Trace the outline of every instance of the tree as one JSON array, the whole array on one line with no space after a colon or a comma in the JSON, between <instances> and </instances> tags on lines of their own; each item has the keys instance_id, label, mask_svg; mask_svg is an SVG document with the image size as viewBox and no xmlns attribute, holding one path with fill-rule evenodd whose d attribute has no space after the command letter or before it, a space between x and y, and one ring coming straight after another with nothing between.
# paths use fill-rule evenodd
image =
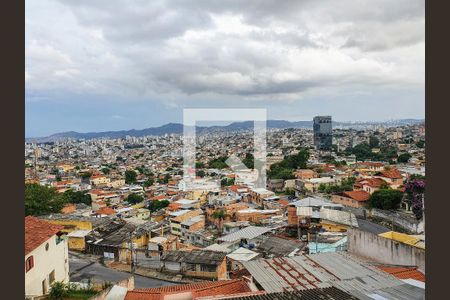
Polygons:
<instances>
[{"instance_id":1,"label":"tree","mask_svg":"<svg viewBox=\"0 0 450 300\"><path fill-rule=\"evenodd\" d=\"M405 186L406 194L407 192L406 200L411 206L411 208L417 220L421 219L423 215L423 204L425 189L425 179L412 179L410 178L409 182Z\"/></svg>"},{"instance_id":2,"label":"tree","mask_svg":"<svg viewBox=\"0 0 450 300\"><path fill-rule=\"evenodd\" d=\"M148 208L151 212L155 212L163 208L167 207L170 203L170 201L166 200L160 200L162 201L157 200L153 200L148 204Z\"/></svg>"},{"instance_id":3,"label":"tree","mask_svg":"<svg viewBox=\"0 0 450 300\"><path fill-rule=\"evenodd\" d=\"M228 165L224 162L229 158L225 156L223 156L218 158L217 158L210 161L208 163L209 168L218 169L223 169L228 168Z\"/></svg>"},{"instance_id":4,"label":"tree","mask_svg":"<svg viewBox=\"0 0 450 300\"><path fill-rule=\"evenodd\" d=\"M92 172L82 172L79 174L82 179L87 179L91 177L92 176Z\"/></svg>"},{"instance_id":5,"label":"tree","mask_svg":"<svg viewBox=\"0 0 450 300\"><path fill-rule=\"evenodd\" d=\"M246 155L243 161L242 161L245 166L250 169L253 169L254 167L254 156L250 153L246 153Z\"/></svg>"},{"instance_id":6,"label":"tree","mask_svg":"<svg viewBox=\"0 0 450 300\"><path fill-rule=\"evenodd\" d=\"M86 192L80 191L73 191L72 189L68 189L70 190L65 191L63 195L65 198L67 203L71 203L76 204L82 203L87 205L91 205L92 201L90 195L89 196Z\"/></svg>"},{"instance_id":7,"label":"tree","mask_svg":"<svg viewBox=\"0 0 450 300\"><path fill-rule=\"evenodd\" d=\"M135 193L131 193L126 199L127 202L131 204L136 204L141 202L145 200L144 199L143 196L140 195Z\"/></svg>"},{"instance_id":8,"label":"tree","mask_svg":"<svg viewBox=\"0 0 450 300\"><path fill-rule=\"evenodd\" d=\"M148 178L144 183L144 187L148 187L153 185L154 183L154 179L152 178Z\"/></svg>"},{"instance_id":9,"label":"tree","mask_svg":"<svg viewBox=\"0 0 450 300\"><path fill-rule=\"evenodd\" d=\"M286 156L281 162L276 163L272 165L268 173L268 177L271 179L283 179L285 180L290 179L294 179L295 177L293 174L294 170L299 168L304 170L307 166L307 162L309 158L309 151L306 149L301 149L298 154Z\"/></svg>"},{"instance_id":10,"label":"tree","mask_svg":"<svg viewBox=\"0 0 450 300\"><path fill-rule=\"evenodd\" d=\"M393 210L398 209L403 198L403 194L401 191L392 189L381 189L376 191L370 196L369 200L369 204L371 207L386 210Z\"/></svg>"},{"instance_id":11,"label":"tree","mask_svg":"<svg viewBox=\"0 0 450 300\"><path fill-rule=\"evenodd\" d=\"M201 170L197 170L199 171L196 171L196 176L198 176L202 178L205 176L205 171Z\"/></svg>"},{"instance_id":12,"label":"tree","mask_svg":"<svg viewBox=\"0 0 450 300\"><path fill-rule=\"evenodd\" d=\"M404 153L400 155L399 155L397 159L397 162L402 163L407 163L412 156L410 156L412 155L408 153Z\"/></svg>"},{"instance_id":13,"label":"tree","mask_svg":"<svg viewBox=\"0 0 450 300\"><path fill-rule=\"evenodd\" d=\"M227 215L224 210L217 210L213 212L211 216L213 219L218 220L218 228L220 232L222 231L223 227L223 221L227 216Z\"/></svg>"},{"instance_id":14,"label":"tree","mask_svg":"<svg viewBox=\"0 0 450 300\"><path fill-rule=\"evenodd\" d=\"M369 144L370 148L375 148L379 146L379 140L378 138L374 136L370 136L369 139Z\"/></svg>"},{"instance_id":15,"label":"tree","mask_svg":"<svg viewBox=\"0 0 450 300\"><path fill-rule=\"evenodd\" d=\"M224 186L229 186L234 185L235 181L235 178L231 178L225 177L221 179L221 184L222 188Z\"/></svg>"},{"instance_id":16,"label":"tree","mask_svg":"<svg viewBox=\"0 0 450 300\"><path fill-rule=\"evenodd\" d=\"M420 148L424 148L425 144L425 141L423 140L419 140L416 144L417 147Z\"/></svg>"},{"instance_id":17,"label":"tree","mask_svg":"<svg viewBox=\"0 0 450 300\"><path fill-rule=\"evenodd\" d=\"M373 156L370 145L367 143L361 143L352 148L352 154L354 154L355 155L357 160L362 161L364 161L371 158Z\"/></svg>"},{"instance_id":18,"label":"tree","mask_svg":"<svg viewBox=\"0 0 450 300\"><path fill-rule=\"evenodd\" d=\"M63 195L58 193L55 188L44 186L37 184L25 184L25 214L37 216L42 215L53 213L59 213L66 203L66 199Z\"/></svg>"},{"instance_id":19,"label":"tree","mask_svg":"<svg viewBox=\"0 0 450 300\"><path fill-rule=\"evenodd\" d=\"M135 171L131 170L127 170L126 172L125 170L125 182L128 184L132 184L136 182L137 173Z\"/></svg>"}]
</instances>

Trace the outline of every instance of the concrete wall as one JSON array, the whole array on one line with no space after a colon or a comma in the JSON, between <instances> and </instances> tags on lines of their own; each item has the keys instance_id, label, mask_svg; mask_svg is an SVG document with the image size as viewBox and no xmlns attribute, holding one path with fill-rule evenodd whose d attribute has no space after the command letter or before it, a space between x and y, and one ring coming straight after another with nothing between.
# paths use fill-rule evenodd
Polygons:
<instances>
[{"instance_id":1,"label":"concrete wall","mask_svg":"<svg viewBox=\"0 0 450 300\"><path fill-rule=\"evenodd\" d=\"M381 263L408 266L417 266L421 271L425 272L425 250L424 250L405 244L389 239L367 232L361 231L357 229L348 229L348 252L364 257L369 258Z\"/></svg>"},{"instance_id":2,"label":"concrete wall","mask_svg":"<svg viewBox=\"0 0 450 300\"><path fill-rule=\"evenodd\" d=\"M392 222L396 225L414 234L423 233L424 229L422 224L421 224L416 220L412 217L408 218L405 216L397 212L393 212L376 209L370 209L370 215L376 217Z\"/></svg>"}]
</instances>

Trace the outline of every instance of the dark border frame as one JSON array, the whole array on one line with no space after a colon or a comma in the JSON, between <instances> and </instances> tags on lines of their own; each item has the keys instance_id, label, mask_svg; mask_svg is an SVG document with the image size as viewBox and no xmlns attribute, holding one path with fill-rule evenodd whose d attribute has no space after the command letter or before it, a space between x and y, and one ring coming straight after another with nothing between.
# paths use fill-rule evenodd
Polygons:
<instances>
[{"instance_id":1,"label":"dark border frame","mask_svg":"<svg viewBox=\"0 0 450 300\"><path fill-rule=\"evenodd\" d=\"M448 164L448 143L449 137L447 120L450 109L449 101L446 96L448 92L448 58L450 51L448 36L450 4L448 1L426 1L426 86L427 174L426 211L428 247L426 256L428 267L426 296L432 299L444 299L448 297L447 283L449 258L446 244L448 227L447 223L450 201L447 188L449 176L444 164ZM23 200L24 196L23 173L25 86L24 78L25 60L24 36L25 30L25 1L8 1L3 4L1 21L3 61L6 66L3 70L2 98L3 114L1 121L3 131L2 156L4 165L2 177L8 181L3 181L2 214L0 219L4 234L2 252L4 264L2 270L4 299L23 299L24 293L23 235L24 217Z\"/></svg>"}]
</instances>

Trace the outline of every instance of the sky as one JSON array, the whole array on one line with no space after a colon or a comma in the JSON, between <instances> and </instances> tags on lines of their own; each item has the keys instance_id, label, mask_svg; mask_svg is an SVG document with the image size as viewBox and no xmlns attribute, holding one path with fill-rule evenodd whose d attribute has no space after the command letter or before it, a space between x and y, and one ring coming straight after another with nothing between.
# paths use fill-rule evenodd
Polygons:
<instances>
[{"instance_id":1,"label":"sky","mask_svg":"<svg viewBox=\"0 0 450 300\"><path fill-rule=\"evenodd\" d=\"M331 115L335 121L381 121L405 118L425 118L425 16L424 1L408 0L312 0L284 1L270 0L251 1L231 0L174 0L170 1L82 0L26 0L25 25L25 107L26 137L39 137L65 131L83 132L148 128L174 122L182 122L183 108L267 108L268 119L310 120L316 115Z\"/></svg>"}]
</instances>

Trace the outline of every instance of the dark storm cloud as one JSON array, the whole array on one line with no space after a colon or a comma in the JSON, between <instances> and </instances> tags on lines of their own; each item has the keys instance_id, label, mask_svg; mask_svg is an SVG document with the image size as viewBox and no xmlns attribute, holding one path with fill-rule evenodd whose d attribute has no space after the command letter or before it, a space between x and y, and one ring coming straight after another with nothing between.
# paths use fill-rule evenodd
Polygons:
<instances>
[{"instance_id":1,"label":"dark storm cloud","mask_svg":"<svg viewBox=\"0 0 450 300\"><path fill-rule=\"evenodd\" d=\"M340 85L344 91L356 87L361 90L390 85L411 86L423 86L424 1L352 1L348 0L330 1L205 1L124 1L90 1L48 0L29 4L26 45L27 49L26 79L28 88L36 90L47 90L55 85L79 93L121 94L142 96L171 94L179 95L180 102L185 96L203 94L231 95L245 99L279 95L279 100L301 98L306 91L311 95L321 92L328 87L335 88Z\"/></svg>"}]
</instances>

